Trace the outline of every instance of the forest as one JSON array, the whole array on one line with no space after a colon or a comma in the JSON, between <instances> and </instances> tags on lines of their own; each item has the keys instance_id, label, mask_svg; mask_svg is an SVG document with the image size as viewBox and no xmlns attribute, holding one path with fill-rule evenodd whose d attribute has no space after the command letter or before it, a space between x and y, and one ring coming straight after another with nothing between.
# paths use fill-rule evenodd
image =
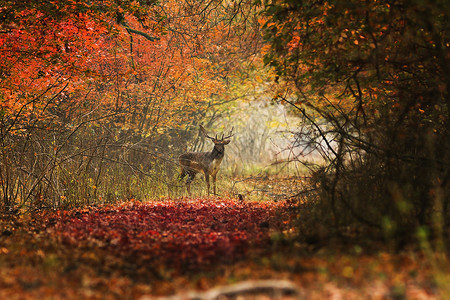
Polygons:
<instances>
[{"instance_id":1,"label":"forest","mask_svg":"<svg viewBox=\"0 0 450 300\"><path fill-rule=\"evenodd\" d=\"M0 0L0 299L446 299L450 299L450 4L448 0L145 0Z\"/></svg>"}]
</instances>

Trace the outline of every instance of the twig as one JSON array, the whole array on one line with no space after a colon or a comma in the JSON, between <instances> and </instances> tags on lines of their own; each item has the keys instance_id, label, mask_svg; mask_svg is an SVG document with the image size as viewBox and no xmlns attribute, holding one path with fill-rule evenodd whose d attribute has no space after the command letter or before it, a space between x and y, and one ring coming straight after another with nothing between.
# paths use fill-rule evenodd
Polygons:
<instances>
[{"instance_id":1,"label":"twig","mask_svg":"<svg viewBox=\"0 0 450 300\"><path fill-rule=\"evenodd\" d=\"M202 292L197 292L193 291L166 297L160 297L144 296L139 299L142 300L151 300L155 299L162 300L208 300L230 298L236 299L238 296L249 295L270 295L272 299L279 299L284 295L291 295L293 299L303 299L301 291L298 288L293 282L285 280L257 280L253 281L246 281L230 285L212 288L212 289Z\"/></svg>"}]
</instances>

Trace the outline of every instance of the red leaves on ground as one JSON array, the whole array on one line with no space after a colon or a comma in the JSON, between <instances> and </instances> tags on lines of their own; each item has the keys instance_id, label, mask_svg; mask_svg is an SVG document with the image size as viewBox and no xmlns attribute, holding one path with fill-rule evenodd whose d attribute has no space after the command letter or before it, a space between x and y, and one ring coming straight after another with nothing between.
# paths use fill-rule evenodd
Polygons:
<instances>
[{"instance_id":1,"label":"red leaves on ground","mask_svg":"<svg viewBox=\"0 0 450 300\"><path fill-rule=\"evenodd\" d=\"M60 219L53 229L63 242L76 246L97 246L114 252L120 255L146 255L152 261L163 263L175 268L187 269L194 268L214 262L225 262L241 257L246 254L250 246L265 246L270 240L269 229L274 227L278 228L281 224L282 220L277 219L275 212L278 205L273 202L237 202L230 200L197 200L183 201L166 200L162 202L149 202L145 203L133 202L114 207L109 206L60 213Z\"/></svg>"},{"instance_id":2,"label":"red leaves on ground","mask_svg":"<svg viewBox=\"0 0 450 300\"><path fill-rule=\"evenodd\" d=\"M143 295L166 295L190 290L205 289L246 279L279 278L291 280L300 287L306 299L324 299L333 298L356 299L401 297L411 299L435 299L441 295L448 296L448 261L444 260L438 264L431 255L431 262L421 251L392 254L383 250L382 244L374 243L375 251L354 246L331 243L319 251L308 252L303 244L277 247L279 235L289 225L288 218L297 212L284 202L236 202L232 200L203 200L177 200L151 201L146 203L130 202L116 206L89 207L82 209L52 213L45 211L23 216L5 215L0 217L0 299L138 299ZM269 244L272 233L275 245ZM267 249L263 253L257 249Z\"/></svg>"}]
</instances>

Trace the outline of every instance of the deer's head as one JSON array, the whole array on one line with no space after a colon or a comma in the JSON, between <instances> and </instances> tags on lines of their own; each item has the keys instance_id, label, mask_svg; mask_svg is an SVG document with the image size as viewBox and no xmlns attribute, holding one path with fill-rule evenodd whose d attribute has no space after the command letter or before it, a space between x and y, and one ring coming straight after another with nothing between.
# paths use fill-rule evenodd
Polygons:
<instances>
[{"instance_id":1,"label":"deer's head","mask_svg":"<svg viewBox=\"0 0 450 300\"><path fill-rule=\"evenodd\" d=\"M224 151L224 146L230 143L231 140L230 139L233 135L232 130L233 132L233 127L232 129L226 137L223 133L221 138L218 138L217 134L213 137L209 136L206 132L204 128L200 124L200 129L204 136L212 140L215 145L215 147L214 147L219 153L223 153Z\"/></svg>"}]
</instances>

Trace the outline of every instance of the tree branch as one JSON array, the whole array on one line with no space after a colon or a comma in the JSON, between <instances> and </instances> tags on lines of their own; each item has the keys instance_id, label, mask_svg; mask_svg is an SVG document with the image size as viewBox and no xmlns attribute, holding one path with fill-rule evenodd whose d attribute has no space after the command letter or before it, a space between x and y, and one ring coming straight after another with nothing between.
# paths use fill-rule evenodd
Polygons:
<instances>
[{"instance_id":1,"label":"tree branch","mask_svg":"<svg viewBox=\"0 0 450 300\"><path fill-rule=\"evenodd\" d=\"M152 36L146 33L139 30L134 29L130 27L129 26L126 22L121 22L121 24L127 31L131 36L131 32L132 33L140 35L153 42L154 41L159 40L159 38L157 37Z\"/></svg>"},{"instance_id":2,"label":"tree branch","mask_svg":"<svg viewBox=\"0 0 450 300\"><path fill-rule=\"evenodd\" d=\"M284 280L257 280L253 281L246 281L226 286L213 288L204 292L193 292L183 293L167 297L156 298L162 300L175 300L188 299L207 300L227 298L226 299L232 298L235 299L245 295L269 295L276 299L281 299L281 295L290 295L294 299L304 299L301 296L301 292L297 286L290 281ZM145 296L140 299L143 300L156 299L150 296Z\"/></svg>"}]
</instances>

